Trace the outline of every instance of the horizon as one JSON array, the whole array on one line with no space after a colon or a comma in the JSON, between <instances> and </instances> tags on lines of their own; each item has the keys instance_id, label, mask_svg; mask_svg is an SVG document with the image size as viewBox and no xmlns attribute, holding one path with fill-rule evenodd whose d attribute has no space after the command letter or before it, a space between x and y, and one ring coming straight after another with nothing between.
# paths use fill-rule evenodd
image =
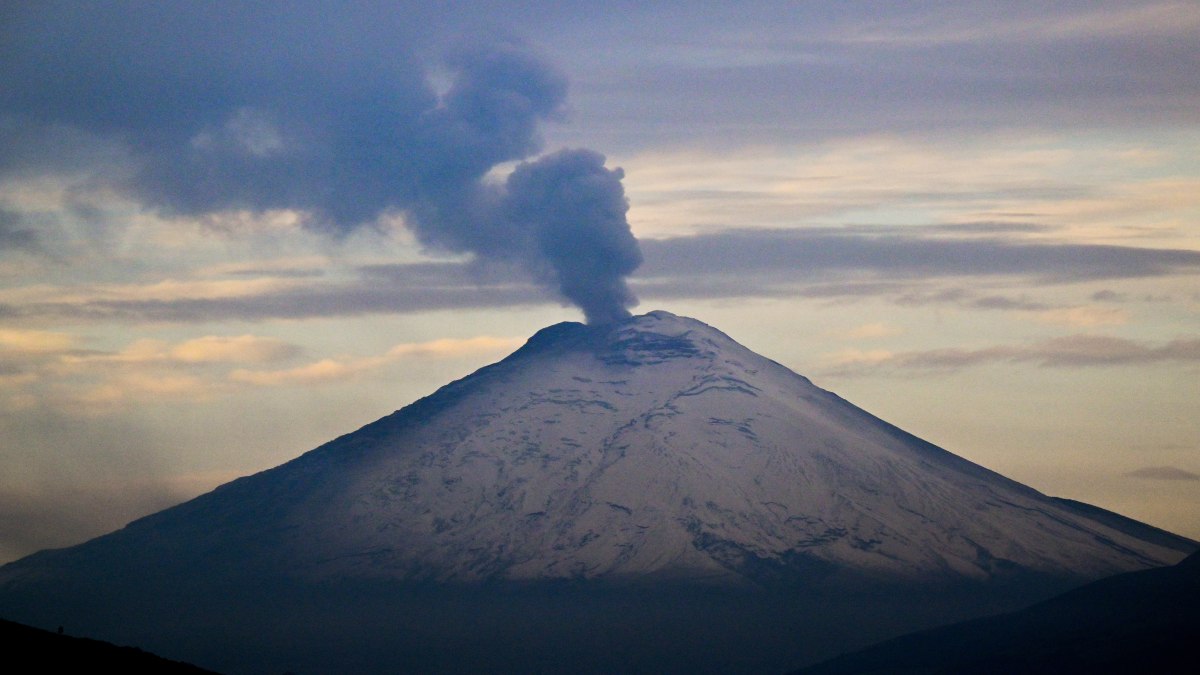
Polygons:
<instances>
[{"instance_id":1,"label":"horizon","mask_svg":"<svg viewBox=\"0 0 1200 675\"><path fill-rule=\"evenodd\" d=\"M0 562L82 542L244 475L270 468L387 414L510 353L539 329L588 313L600 319L651 306L700 320L898 428L1048 495L1074 499L1200 540L1200 164L1200 51L1193 46L1200 6L1154 1L1018 5L1000 16L988 2L932 5L749 2L736 11L675 4L606 10L581 4L441 7L418 3L346 8L325 1L201 12L188 3L33 6L7 12L0 98L0 552Z\"/></svg>"}]
</instances>

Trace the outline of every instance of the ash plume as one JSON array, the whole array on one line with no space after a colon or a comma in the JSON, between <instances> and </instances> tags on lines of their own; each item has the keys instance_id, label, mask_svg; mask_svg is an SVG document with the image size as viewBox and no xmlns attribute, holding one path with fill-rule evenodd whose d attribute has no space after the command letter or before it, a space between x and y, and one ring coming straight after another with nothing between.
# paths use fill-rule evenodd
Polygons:
<instances>
[{"instance_id":1,"label":"ash plume","mask_svg":"<svg viewBox=\"0 0 1200 675\"><path fill-rule=\"evenodd\" d=\"M554 115L565 98L565 84L557 73L525 51L510 46L470 55L461 62L458 77L438 108L427 117L429 133L424 137L444 152L424 169L417 197L408 211L410 224L423 244L473 254L482 259L520 263L534 278L582 309L589 323L601 323L627 317L636 300L624 279L643 262L639 247L626 219L628 205L621 182L623 171L606 168L604 155L585 149L564 150L517 165L502 185L485 181L485 174L500 162L527 156L537 145L536 120Z\"/></svg>"},{"instance_id":2,"label":"ash plume","mask_svg":"<svg viewBox=\"0 0 1200 675\"><path fill-rule=\"evenodd\" d=\"M44 12L14 12L0 77L8 84L0 94L0 157L24 159L0 162L0 176L30 170L40 156L28 147L74 129L101 144L119 144L129 161L120 171L99 171L97 179L135 197L143 205L167 216L204 216L233 211L298 210L308 227L338 238L398 213L425 246L519 266L540 283L581 308L591 322L623 317L635 302L624 279L642 260L627 222L621 170L605 168L603 155L581 149L541 156L540 124L562 117L567 91L566 77L521 40L486 39L451 54L436 73L423 60L421 25L394 11L357 19L297 17L284 7L246 6L232 24L220 12L193 11L186 5L165 10L152 3L112 8L102 3L73 6L57 23ZM48 53L39 37L65 31L79 37ZM513 162L521 162L506 180L494 178ZM107 58L94 58L101 45Z\"/></svg>"}]
</instances>

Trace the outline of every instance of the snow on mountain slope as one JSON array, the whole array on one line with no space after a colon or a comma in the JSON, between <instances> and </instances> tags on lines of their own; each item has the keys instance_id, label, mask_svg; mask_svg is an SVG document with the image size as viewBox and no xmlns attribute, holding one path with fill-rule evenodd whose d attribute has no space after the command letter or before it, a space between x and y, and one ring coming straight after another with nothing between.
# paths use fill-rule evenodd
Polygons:
<instances>
[{"instance_id":1,"label":"snow on mountain slope","mask_svg":"<svg viewBox=\"0 0 1200 675\"><path fill-rule=\"evenodd\" d=\"M372 446L350 470L333 506L322 504L303 515L321 543L319 554L304 543L295 549L317 575L381 575L454 581L663 576L738 581L747 576L809 574L844 567L887 578L958 577L982 579L1018 570L1091 577L1178 561L1184 553L1139 539L1083 517L1030 489L913 438L861 411L705 324L659 311L614 325L561 324L538 333L519 353L437 394L449 400L423 424L403 424L372 438ZM322 453L342 451L337 441Z\"/></svg>"},{"instance_id":2,"label":"snow on mountain slope","mask_svg":"<svg viewBox=\"0 0 1200 675\"><path fill-rule=\"evenodd\" d=\"M272 470L240 480L77 548L32 556L7 568L9 579L40 565L75 567L130 555L160 557L159 568L201 559L211 568L308 579L380 579L456 582L592 579L619 581L665 579L736 585L819 580L848 572L885 581L990 580L1022 573L1082 579L1177 562L1195 543L1144 526L1119 528L939 449L879 420L700 322L661 311L595 327L566 322L540 331L518 352L396 413Z\"/></svg>"},{"instance_id":3,"label":"snow on mountain slope","mask_svg":"<svg viewBox=\"0 0 1200 675\"><path fill-rule=\"evenodd\" d=\"M579 579L622 581L665 579L731 584L813 581L847 572L888 581L988 580L1023 573L1081 579L1176 562L1195 545L1150 528L1120 530L894 428L696 320L656 312L596 328L568 322L541 330L518 352L406 408L275 469L242 479L80 548L171 551L171 555L200 557L230 569L251 569L307 579L393 579L458 583Z\"/></svg>"}]
</instances>

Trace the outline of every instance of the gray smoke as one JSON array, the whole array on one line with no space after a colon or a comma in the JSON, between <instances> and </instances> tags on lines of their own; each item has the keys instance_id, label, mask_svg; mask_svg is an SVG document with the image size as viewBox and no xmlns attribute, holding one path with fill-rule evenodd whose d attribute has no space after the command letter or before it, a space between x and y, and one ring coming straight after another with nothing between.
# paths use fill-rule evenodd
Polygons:
<instances>
[{"instance_id":1,"label":"gray smoke","mask_svg":"<svg viewBox=\"0 0 1200 675\"><path fill-rule=\"evenodd\" d=\"M589 323L601 323L627 317L636 301L624 279L643 262L639 247L626 220L627 203L621 182L622 170L605 168L603 155L587 150L565 150L518 165L501 186L472 181L454 191L440 191L412 210L414 231L424 243L454 251L471 252L482 258L520 264L538 281L552 288L583 310Z\"/></svg>"},{"instance_id":2,"label":"gray smoke","mask_svg":"<svg viewBox=\"0 0 1200 675\"><path fill-rule=\"evenodd\" d=\"M565 97L565 83L557 73L523 49L510 44L462 57L457 78L439 107L426 117L427 141L437 148L439 161L423 166L422 187L408 211L411 224L422 243L459 252L470 252L483 259L520 263L539 281L582 309L589 323L599 323L625 318L636 301L624 279L642 263L641 252L625 217L628 208L620 169L606 169L604 155L588 150L564 150L517 166L502 185L484 182L485 174L500 162L527 156L537 147L536 120L556 115Z\"/></svg>"},{"instance_id":3,"label":"gray smoke","mask_svg":"<svg viewBox=\"0 0 1200 675\"><path fill-rule=\"evenodd\" d=\"M154 3L119 5L68 4L63 12L16 11L4 32L7 54L0 64L0 176L36 169L39 155L30 146L64 128L82 131L104 142L122 144L133 161L133 169L101 177L163 214L202 215L231 210L299 209L309 215L308 226L339 238L386 215L400 213L424 245L521 266L535 279L582 308L590 322L624 317L635 301L624 280L641 262L640 252L626 220L621 170L605 168L603 156L582 149L540 157L539 125L562 116L567 91L566 78L520 40L486 40L447 58L448 88L434 89L427 67L403 44L420 42L419 25L397 23L404 15L380 14L396 34L361 23L326 26L331 19L294 16L280 8L201 11L184 4L166 11ZM524 160L502 183L490 178L496 166ZM73 35L72 40L49 40L54 35Z\"/></svg>"}]
</instances>

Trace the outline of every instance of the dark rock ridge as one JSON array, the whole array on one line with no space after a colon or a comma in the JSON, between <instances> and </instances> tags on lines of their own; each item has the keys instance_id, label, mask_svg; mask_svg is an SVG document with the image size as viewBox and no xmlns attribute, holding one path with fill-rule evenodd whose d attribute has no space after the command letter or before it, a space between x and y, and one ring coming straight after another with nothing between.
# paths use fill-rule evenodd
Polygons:
<instances>
[{"instance_id":1,"label":"dark rock ridge","mask_svg":"<svg viewBox=\"0 0 1200 675\"><path fill-rule=\"evenodd\" d=\"M1174 566L1126 573L1098 581L1017 612L984 618L905 636L799 671L795 675L926 674L1043 673L1060 675L1106 673L1160 673L1187 672L1196 667L1195 639L1200 633L1200 554L1194 554Z\"/></svg>"},{"instance_id":2,"label":"dark rock ridge","mask_svg":"<svg viewBox=\"0 0 1200 675\"><path fill-rule=\"evenodd\" d=\"M154 673L164 675L215 675L211 672L188 664L168 660L132 647L123 647L95 640L39 629L0 619L0 644L9 668L24 669L16 672L93 672L97 670L121 673Z\"/></svg>"}]
</instances>

